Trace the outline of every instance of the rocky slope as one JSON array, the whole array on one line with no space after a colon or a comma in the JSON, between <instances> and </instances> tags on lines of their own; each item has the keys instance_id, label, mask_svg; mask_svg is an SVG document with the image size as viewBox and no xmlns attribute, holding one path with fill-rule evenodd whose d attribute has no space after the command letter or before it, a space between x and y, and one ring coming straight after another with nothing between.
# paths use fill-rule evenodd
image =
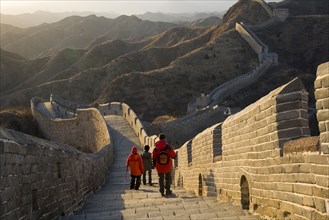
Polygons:
<instances>
[{"instance_id":1,"label":"rocky slope","mask_svg":"<svg viewBox=\"0 0 329 220\"><path fill-rule=\"evenodd\" d=\"M140 41L134 33L127 34L136 40L108 40L112 36L119 36L112 32L108 32L89 41L86 48L82 50L74 49L66 49L55 52L36 60L20 60L10 59L13 64L7 66L6 75L16 75L20 82L13 91L7 92L0 97L1 108L16 106L29 106L29 101L32 96L38 96L48 99L50 94L54 93L66 99L81 103L102 103L114 101L126 101L143 120L151 121L159 115L170 115L183 116L186 111L186 104L202 92L208 93L214 88L228 80L236 77L247 72L258 64L257 56L246 42L234 29L235 22L240 21L250 24L260 24L267 20L269 16L259 3L252 0L241 0L226 13L220 26L191 28L185 27L174 27L154 36L148 36ZM285 23L265 29L256 31L258 36L269 46L271 51L278 52L280 65L270 70L265 78L226 100L226 105L243 107L251 103L278 86L297 76L302 76L311 94L312 77L315 73L314 69L318 63L328 59L328 28L326 16L301 16L289 18ZM26 68L25 64L38 66L27 76L19 76L19 70ZM128 18L123 16L116 19L120 24L128 20L135 24L140 22L137 17ZM75 28L76 24L72 21L71 26ZM311 42L310 46L304 42ZM82 19L77 17L69 19Z\"/></svg>"}]
</instances>

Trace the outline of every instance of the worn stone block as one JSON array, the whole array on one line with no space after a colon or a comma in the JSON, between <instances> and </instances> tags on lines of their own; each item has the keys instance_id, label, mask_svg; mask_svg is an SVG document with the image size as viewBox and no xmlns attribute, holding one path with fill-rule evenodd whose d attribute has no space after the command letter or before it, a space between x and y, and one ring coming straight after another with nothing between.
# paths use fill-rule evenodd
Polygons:
<instances>
[{"instance_id":1,"label":"worn stone block","mask_svg":"<svg viewBox=\"0 0 329 220\"><path fill-rule=\"evenodd\" d=\"M320 89L316 89L315 92L315 97L317 100L327 98L329 97L329 88L318 88Z\"/></svg>"},{"instance_id":2,"label":"worn stone block","mask_svg":"<svg viewBox=\"0 0 329 220\"><path fill-rule=\"evenodd\" d=\"M314 82L314 89L318 89L322 87L322 80L320 79L316 79Z\"/></svg>"},{"instance_id":3,"label":"worn stone block","mask_svg":"<svg viewBox=\"0 0 329 220\"><path fill-rule=\"evenodd\" d=\"M303 199L303 205L311 207L314 207L314 197L312 196L304 196Z\"/></svg>"},{"instance_id":4,"label":"worn stone block","mask_svg":"<svg viewBox=\"0 0 329 220\"><path fill-rule=\"evenodd\" d=\"M329 132L329 120L325 121L322 121L318 123L319 127L319 131L322 132Z\"/></svg>"},{"instance_id":5,"label":"worn stone block","mask_svg":"<svg viewBox=\"0 0 329 220\"><path fill-rule=\"evenodd\" d=\"M327 199L329 194L329 189L327 188L321 188L314 186L313 187L313 194L311 195L322 198Z\"/></svg>"},{"instance_id":6,"label":"worn stone block","mask_svg":"<svg viewBox=\"0 0 329 220\"><path fill-rule=\"evenodd\" d=\"M299 118L299 111L297 110L290 110L292 111L280 112L275 115L276 116L276 120L277 122L281 121L286 120L296 119Z\"/></svg>"},{"instance_id":7,"label":"worn stone block","mask_svg":"<svg viewBox=\"0 0 329 220\"><path fill-rule=\"evenodd\" d=\"M328 132L324 132L320 133L320 142L323 143L329 143L329 130Z\"/></svg>"},{"instance_id":8,"label":"worn stone block","mask_svg":"<svg viewBox=\"0 0 329 220\"><path fill-rule=\"evenodd\" d=\"M328 220L328 214L324 214L319 212L314 211L316 212L312 212L312 218L310 219L323 220Z\"/></svg>"},{"instance_id":9,"label":"worn stone block","mask_svg":"<svg viewBox=\"0 0 329 220\"><path fill-rule=\"evenodd\" d=\"M327 166L312 164L311 167L311 173L315 174L324 175L328 175L329 177L329 169L326 169L329 167Z\"/></svg>"},{"instance_id":10,"label":"worn stone block","mask_svg":"<svg viewBox=\"0 0 329 220\"><path fill-rule=\"evenodd\" d=\"M278 138L281 139L290 139L295 138L302 137L302 130L299 128L294 128L290 129L280 130L278 132Z\"/></svg>"},{"instance_id":11,"label":"worn stone block","mask_svg":"<svg viewBox=\"0 0 329 220\"><path fill-rule=\"evenodd\" d=\"M329 109L329 98L323 98L325 99L317 100L316 103L316 109L319 110Z\"/></svg>"},{"instance_id":12,"label":"worn stone block","mask_svg":"<svg viewBox=\"0 0 329 220\"><path fill-rule=\"evenodd\" d=\"M324 109L322 110L318 110L317 113L317 118L319 122L324 121L328 121L329 119L329 109Z\"/></svg>"},{"instance_id":13,"label":"worn stone block","mask_svg":"<svg viewBox=\"0 0 329 220\"><path fill-rule=\"evenodd\" d=\"M294 209L293 204L288 202L282 201L280 204L280 210L283 211L290 212L288 213L293 213L294 211Z\"/></svg>"},{"instance_id":14,"label":"worn stone block","mask_svg":"<svg viewBox=\"0 0 329 220\"><path fill-rule=\"evenodd\" d=\"M320 152L323 154L329 154L329 143L321 143L320 149L321 147Z\"/></svg>"},{"instance_id":15,"label":"worn stone block","mask_svg":"<svg viewBox=\"0 0 329 220\"><path fill-rule=\"evenodd\" d=\"M297 184L294 185L294 190L292 190L296 193L306 195L312 195L313 192L312 187L311 185ZM297 176L301 176L299 173ZM305 182L307 182L306 180Z\"/></svg>"},{"instance_id":16,"label":"worn stone block","mask_svg":"<svg viewBox=\"0 0 329 220\"><path fill-rule=\"evenodd\" d=\"M325 200L320 198L314 197L314 202L315 208L319 211L323 213L326 213Z\"/></svg>"}]
</instances>

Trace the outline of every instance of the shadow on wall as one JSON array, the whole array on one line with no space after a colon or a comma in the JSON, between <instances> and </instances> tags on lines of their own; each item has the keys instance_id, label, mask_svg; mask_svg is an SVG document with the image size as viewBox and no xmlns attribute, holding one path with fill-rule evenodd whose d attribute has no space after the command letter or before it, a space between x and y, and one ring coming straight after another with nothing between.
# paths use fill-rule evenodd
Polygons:
<instances>
[{"instance_id":1,"label":"shadow on wall","mask_svg":"<svg viewBox=\"0 0 329 220\"><path fill-rule=\"evenodd\" d=\"M241 177L240 184L241 199L241 203L242 209L247 210L249 210L250 201L250 197L249 184L247 179L244 175Z\"/></svg>"},{"instance_id":2,"label":"shadow on wall","mask_svg":"<svg viewBox=\"0 0 329 220\"><path fill-rule=\"evenodd\" d=\"M217 196L217 187L215 181L215 177L214 173L212 169L211 168L209 174L205 177L203 179L204 186L203 189L203 195L206 196Z\"/></svg>"},{"instance_id":3,"label":"shadow on wall","mask_svg":"<svg viewBox=\"0 0 329 220\"><path fill-rule=\"evenodd\" d=\"M280 155L283 156L283 146L287 141L303 137L310 136L310 130L308 126L308 95L304 86L300 79L297 78L291 82L289 86L282 89L278 94L276 98L276 118L277 126L276 130L278 131L277 136L279 143L280 151Z\"/></svg>"}]
</instances>

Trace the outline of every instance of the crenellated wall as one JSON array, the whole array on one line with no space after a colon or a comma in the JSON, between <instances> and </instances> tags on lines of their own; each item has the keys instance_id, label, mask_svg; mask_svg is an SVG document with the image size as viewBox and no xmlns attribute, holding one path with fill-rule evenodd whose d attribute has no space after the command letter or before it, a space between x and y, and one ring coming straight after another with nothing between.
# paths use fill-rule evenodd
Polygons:
<instances>
[{"instance_id":1,"label":"crenellated wall","mask_svg":"<svg viewBox=\"0 0 329 220\"><path fill-rule=\"evenodd\" d=\"M327 62L320 65L317 70L317 77L314 83L316 101L317 117L319 124L320 136L321 148L321 152L325 154L329 154L329 62Z\"/></svg>"},{"instance_id":2,"label":"crenellated wall","mask_svg":"<svg viewBox=\"0 0 329 220\"><path fill-rule=\"evenodd\" d=\"M104 119L97 109L93 108L85 109L76 109L76 117L72 118L60 118L54 117L57 113L54 112L50 103L44 103L37 98L32 98L31 105L32 113L37 122L40 129L45 138L55 141L59 143L64 143L72 146L84 152L96 152L100 150L105 146L110 143L110 136Z\"/></svg>"},{"instance_id":3,"label":"crenellated wall","mask_svg":"<svg viewBox=\"0 0 329 220\"><path fill-rule=\"evenodd\" d=\"M307 101L307 94L300 81L296 79L280 87L240 112L227 118L222 124L217 124L207 129L185 144L177 150L178 158L175 162L175 185L179 185L200 195L215 196L222 201L229 201L262 216L270 217L276 219L328 219L329 191L329 154L319 154L319 147L316 141L308 143L309 139L298 139L310 135L308 126ZM312 146L306 146L300 143L307 143ZM291 139L293 144L287 145Z\"/></svg>"},{"instance_id":4,"label":"crenellated wall","mask_svg":"<svg viewBox=\"0 0 329 220\"><path fill-rule=\"evenodd\" d=\"M29 220L35 219L44 220L58 219L59 215L67 215L71 213L82 205L85 198L103 184L105 180L105 176L113 159L113 148L111 142L96 153L90 154L84 153L70 146L53 142L9 130L0 129L0 220L26 219Z\"/></svg>"}]
</instances>

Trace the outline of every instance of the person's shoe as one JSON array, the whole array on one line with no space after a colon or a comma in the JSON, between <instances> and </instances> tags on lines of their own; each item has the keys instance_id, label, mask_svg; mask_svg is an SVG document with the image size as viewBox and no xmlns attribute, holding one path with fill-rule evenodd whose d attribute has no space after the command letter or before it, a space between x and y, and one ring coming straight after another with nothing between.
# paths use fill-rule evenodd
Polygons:
<instances>
[{"instance_id":1,"label":"person's shoe","mask_svg":"<svg viewBox=\"0 0 329 220\"><path fill-rule=\"evenodd\" d=\"M166 195L171 195L172 193L172 191L170 190L168 191L166 191Z\"/></svg>"},{"instance_id":2,"label":"person's shoe","mask_svg":"<svg viewBox=\"0 0 329 220\"><path fill-rule=\"evenodd\" d=\"M153 184L151 183L149 183L149 186L153 186Z\"/></svg>"},{"instance_id":3,"label":"person's shoe","mask_svg":"<svg viewBox=\"0 0 329 220\"><path fill-rule=\"evenodd\" d=\"M135 190L139 190L139 188L135 188Z\"/></svg>"}]
</instances>

